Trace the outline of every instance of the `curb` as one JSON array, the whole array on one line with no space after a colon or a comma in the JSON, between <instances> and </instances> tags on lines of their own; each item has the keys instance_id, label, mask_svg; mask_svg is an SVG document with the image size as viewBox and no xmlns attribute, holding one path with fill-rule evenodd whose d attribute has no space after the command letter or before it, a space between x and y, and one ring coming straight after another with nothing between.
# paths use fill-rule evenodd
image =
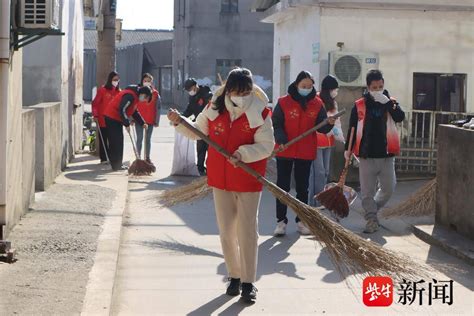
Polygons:
<instances>
[{"instance_id":1,"label":"curb","mask_svg":"<svg viewBox=\"0 0 474 316\"><path fill-rule=\"evenodd\" d=\"M442 232L442 233L435 236L431 233L433 229L432 225L426 226L418 226L412 225L413 229L414 235L423 241L431 245L439 247L449 254L454 256L460 259L473 266L474 266L474 246L472 249L464 247L461 245L464 238L456 233L448 231L447 229L439 228ZM450 239L454 239L459 241L455 243L450 241Z\"/></svg>"},{"instance_id":2,"label":"curb","mask_svg":"<svg viewBox=\"0 0 474 316\"><path fill-rule=\"evenodd\" d=\"M104 217L104 222L102 226L102 231L98 239L97 249L94 260L94 264L89 273L89 278L83 303L81 315L110 315L111 311L115 281L118 265L119 253L121 241L123 218L124 213L128 204L129 194L129 183L127 174L126 179L126 193L122 197L119 191L116 199L115 199L112 207Z\"/></svg>"}]
</instances>

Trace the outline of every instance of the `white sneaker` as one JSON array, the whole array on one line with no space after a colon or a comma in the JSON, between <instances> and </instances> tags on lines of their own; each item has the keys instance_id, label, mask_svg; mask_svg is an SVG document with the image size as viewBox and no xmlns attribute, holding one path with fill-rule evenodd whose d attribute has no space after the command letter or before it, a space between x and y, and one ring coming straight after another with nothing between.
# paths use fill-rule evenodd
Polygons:
<instances>
[{"instance_id":1,"label":"white sneaker","mask_svg":"<svg viewBox=\"0 0 474 316\"><path fill-rule=\"evenodd\" d=\"M465 128L469 128L473 129L474 127L474 118L472 118L469 122L464 124L463 127Z\"/></svg>"},{"instance_id":2,"label":"white sneaker","mask_svg":"<svg viewBox=\"0 0 474 316\"><path fill-rule=\"evenodd\" d=\"M304 223L300 221L300 222L297 223L297 228L298 232L302 235L311 235L311 231L306 227Z\"/></svg>"},{"instance_id":3,"label":"white sneaker","mask_svg":"<svg viewBox=\"0 0 474 316\"><path fill-rule=\"evenodd\" d=\"M276 227L274 231L274 236L284 236L286 234L286 230L287 224L283 221L279 221L281 222L278 222Z\"/></svg>"},{"instance_id":4,"label":"white sneaker","mask_svg":"<svg viewBox=\"0 0 474 316\"><path fill-rule=\"evenodd\" d=\"M378 231L378 230L380 226L377 219L369 219L366 224L366 226L363 232L366 233L370 234L375 232Z\"/></svg>"}]
</instances>

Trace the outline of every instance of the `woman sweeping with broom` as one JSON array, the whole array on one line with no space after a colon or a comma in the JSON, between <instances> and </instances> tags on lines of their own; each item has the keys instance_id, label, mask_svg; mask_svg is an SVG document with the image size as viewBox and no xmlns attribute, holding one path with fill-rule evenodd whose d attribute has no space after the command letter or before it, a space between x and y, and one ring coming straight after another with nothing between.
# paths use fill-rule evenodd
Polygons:
<instances>
[{"instance_id":1,"label":"woman sweeping with broom","mask_svg":"<svg viewBox=\"0 0 474 316\"><path fill-rule=\"evenodd\" d=\"M228 160L213 148L209 149L207 161L208 184L213 188L214 201L222 248L230 282L226 291L228 295L235 296L241 294L242 298L250 302L255 300L257 290L253 284L256 280L258 241L258 228L257 219L262 187L261 183L241 169L234 166L237 161L245 162L254 170L263 175L266 169L267 157L271 154L274 147L274 141L270 110L267 108L268 98L260 88L253 84L252 74L248 69L240 68L230 71L225 86L217 91L210 104L199 115L194 123L188 120L186 122L192 125L231 153L233 157ZM168 117L176 126L177 131L192 139L199 139L190 130L180 124L182 119L177 111L173 110L169 112Z\"/></svg>"},{"instance_id":2,"label":"woman sweeping with broom","mask_svg":"<svg viewBox=\"0 0 474 316\"><path fill-rule=\"evenodd\" d=\"M129 134L131 119L133 117L135 121L146 129L147 125L138 111L137 106L139 101L150 101L152 97L152 90L148 87L140 87L132 85L118 93L107 106L104 112L105 119L109 135L109 155L111 166L114 171L128 169L124 166L122 166L124 137L123 136L123 126L125 126Z\"/></svg>"},{"instance_id":3,"label":"woman sweeping with broom","mask_svg":"<svg viewBox=\"0 0 474 316\"><path fill-rule=\"evenodd\" d=\"M287 95L279 99L272 116L276 143L284 150L277 154L277 186L286 191L290 192L291 178L294 168L294 175L296 186L296 198L304 203L308 203L308 188L311 165L316 156L318 146L316 132L309 135L298 142L286 148L284 144L318 124L327 119L327 114L321 99L317 96L312 75L306 71L301 71L293 83L289 86ZM275 237L285 235L288 221L287 214L287 206L276 199L276 208L277 225L274 232ZM303 235L310 235L310 230L296 217L298 231ZM319 129L319 132L325 134L331 131L336 119L329 117L329 124Z\"/></svg>"}]
</instances>

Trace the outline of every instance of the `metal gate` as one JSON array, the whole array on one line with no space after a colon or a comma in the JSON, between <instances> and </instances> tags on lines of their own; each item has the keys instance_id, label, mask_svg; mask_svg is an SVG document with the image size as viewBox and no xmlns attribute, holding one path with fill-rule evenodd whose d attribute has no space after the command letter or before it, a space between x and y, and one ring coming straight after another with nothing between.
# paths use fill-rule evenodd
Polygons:
<instances>
[{"instance_id":1,"label":"metal gate","mask_svg":"<svg viewBox=\"0 0 474 316\"><path fill-rule=\"evenodd\" d=\"M400 156L396 158L396 171L399 173L406 173L431 175L436 173L437 147L437 135L438 125L443 124L448 124L450 121L467 118L469 116L474 116L474 114L455 112L429 111L421 110L411 110L406 112L406 117L399 128L401 147L401 152Z\"/></svg>"}]
</instances>

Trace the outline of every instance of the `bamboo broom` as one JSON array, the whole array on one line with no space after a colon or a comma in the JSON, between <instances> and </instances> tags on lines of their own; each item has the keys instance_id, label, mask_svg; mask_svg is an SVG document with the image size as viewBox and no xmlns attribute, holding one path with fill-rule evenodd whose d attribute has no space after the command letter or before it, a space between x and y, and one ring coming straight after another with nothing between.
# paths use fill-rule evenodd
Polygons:
<instances>
[{"instance_id":1,"label":"bamboo broom","mask_svg":"<svg viewBox=\"0 0 474 316\"><path fill-rule=\"evenodd\" d=\"M181 203L183 203L204 198L212 192L212 189L207 184L207 177L202 177L186 185L173 189L164 191L160 197L163 206L168 207ZM266 172L271 176L275 176L277 172L275 164L273 163L273 158L280 152L318 130L328 124L328 118L322 122L291 140L287 143L275 149L270 157L268 158L269 162ZM330 117L336 119L344 115L347 110L344 109Z\"/></svg>"},{"instance_id":2,"label":"bamboo broom","mask_svg":"<svg viewBox=\"0 0 474 316\"><path fill-rule=\"evenodd\" d=\"M131 174L136 176L140 176L149 175L154 172L154 167L144 160L140 159L138 152L136 148L136 145L132 136L129 129L127 129L127 131L131 141L133 149L136 159L130 166L128 170L128 174L130 175Z\"/></svg>"},{"instance_id":3,"label":"bamboo broom","mask_svg":"<svg viewBox=\"0 0 474 316\"><path fill-rule=\"evenodd\" d=\"M347 174L352 154L352 150L350 148L350 156L346 159L344 168L341 174L339 181L336 186L321 192L316 195L316 199L324 206L335 214L337 218L344 218L348 216L349 212L349 204L344 194L344 187ZM350 135L349 144L349 149L352 145L355 129L356 128L352 127Z\"/></svg>"},{"instance_id":4,"label":"bamboo broom","mask_svg":"<svg viewBox=\"0 0 474 316\"><path fill-rule=\"evenodd\" d=\"M328 252L333 263L338 271L343 275L353 274L357 277L384 275L388 275L398 279L407 278L408 279L426 275L427 268L414 262L407 257L397 254L359 236L349 231L321 214L320 209L311 207L298 200L261 175L246 164L238 160L235 165L254 177L261 183L279 200L294 210L295 212L316 238L321 245L327 247ZM230 159L232 156L216 143L199 130L194 127L181 117L181 124L198 136L226 158Z\"/></svg>"},{"instance_id":5,"label":"bamboo broom","mask_svg":"<svg viewBox=\"0 0 474 316\"><path fill-rule=\"evenodd\" d=\"M407 200L392 208L387 209L382 212L381 215L384 218L389 218L405 216L413 217L433 215L435 211L437 182L435 178L426 184L418 190Z\"/></svg>"}]
</instances>

